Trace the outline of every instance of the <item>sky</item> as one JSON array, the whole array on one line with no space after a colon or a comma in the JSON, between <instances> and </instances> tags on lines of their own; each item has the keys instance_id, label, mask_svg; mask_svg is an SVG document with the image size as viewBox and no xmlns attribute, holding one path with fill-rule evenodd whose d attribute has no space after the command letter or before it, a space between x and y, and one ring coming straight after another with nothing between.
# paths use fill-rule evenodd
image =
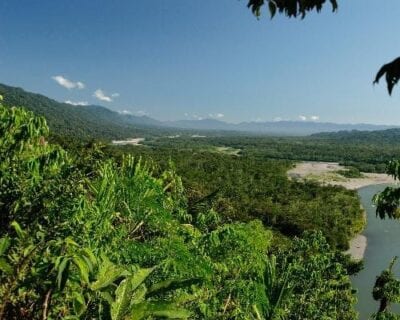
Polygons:
<instances>
[{"instance_id":1,"label":"sky","mask_svg":"<svg viewBox=\"0 0 400 320\"><path fill-rule=\"evenodd\" d=\"M0 82L73 104L98 104L120 112L144 115L163 120L213 118L231 122L254 121L289 120L353 123L400 124L400 86L394 89L392 97L388 96L384 82L377 86L371 84L379 67L400 55L400 39L396 36L400 26L400 4L398 0L339 0L339 12L332 13L328 4L321 14L311 13L303 21L279 16L271 20L266 11L258 21L246 7L246 0L56 0L0 0Z\"/></svg>"}]
</instances>

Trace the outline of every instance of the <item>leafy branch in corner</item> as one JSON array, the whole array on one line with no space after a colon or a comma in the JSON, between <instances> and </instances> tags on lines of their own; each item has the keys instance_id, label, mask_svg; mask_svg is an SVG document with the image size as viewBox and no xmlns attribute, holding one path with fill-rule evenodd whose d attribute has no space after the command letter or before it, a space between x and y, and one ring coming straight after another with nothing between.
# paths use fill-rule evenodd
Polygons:
<instances>
[{"instance_id":1,"label":"leafy branch in corner","mask_svg":"<svg viewBox=\"0 0 400 320\"><path fill-rule=\"evenodd\" d=\"M258 17L261 15L261 9L267 5L272 18L275 16L277 12L285 15L289 17L299 17L304 18L308 12L315 10L318 12L320 12L327 1L325 0L249 0L247 5L249 9L250 8L254 15ZM335 11L338 9L338 4L336 0L329 0L332 6L332 10Z\"/></svg>"}]
</instances>

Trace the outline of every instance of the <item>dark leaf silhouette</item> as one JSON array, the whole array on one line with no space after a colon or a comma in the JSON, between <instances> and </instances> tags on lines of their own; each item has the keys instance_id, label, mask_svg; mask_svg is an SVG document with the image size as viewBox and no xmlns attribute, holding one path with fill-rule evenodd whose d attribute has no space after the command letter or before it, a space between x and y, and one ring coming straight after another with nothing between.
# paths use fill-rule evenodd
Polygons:
<instances>
[{"instance_id":1,"label":"dark leaf silhouette","mask_svg":"<svg viewBox=\"0 0 400 320\"><path fill-rule=\"evenodd\" d=\"M289 17L296 17L301 16L303 19L307 13L314 10L318 12L322 9L327 0L248 0L248 6L257 17L261 15L261 10L264 5L268 5L269 10L272 18L277 12L285 15ZM335 11L337 10L338 6L337 0L329 0L332 6L332 10Z\"/></svg>"},{"instance_id":2,"label":"dark leaf silhouette","mask_svg":"<svg viewBox=\"0 0 400 320\"><path fill-rule=\"evenodd\" d=\"M382 66L380 70L379 70L373 83L375 84L379 83L380 78L384 75L386 74L386 77L387 87L389 95L393 94L392 93L393 87L396 85L400 78L400 57L391 62Z\"/></svg>"}]
</instances>

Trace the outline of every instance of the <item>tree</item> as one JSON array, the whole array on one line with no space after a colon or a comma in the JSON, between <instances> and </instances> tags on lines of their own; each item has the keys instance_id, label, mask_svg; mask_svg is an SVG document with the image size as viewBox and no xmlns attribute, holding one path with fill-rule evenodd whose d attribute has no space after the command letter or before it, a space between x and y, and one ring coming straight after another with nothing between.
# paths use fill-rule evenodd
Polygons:
<instances>
[{"instance_id":1,"label":"tree","mask_svg":"<svg viewBox=\"0 0 400 320\"><path fill-rule=\"evenodd\" d=\"M377 84L382 76L386 74L386 77L387 87L389 95L391 95L393 88L397 83L400 78L400 57L393 60L393 61L382 66L380 70L378 72L374 81L374 84Z\"/></svg>"},{"instance_id":2,"label":"tree","mask_svg":"<svg viewBox=\"0 0 400 320\"><path fill-rule=\"evenodd\" d=\"M395 257L391 262L388 268L382 272L380 276L377 277L374 287L373 292L373 298L380 303L379 309L377 313L373 315L373 319L377 320L392 319L398 319L398 316L390 311L390 303L398 303L400 300L400 281L395 278L393 271L393 267L398 257Z\"/></svg>"},{"instance_id":3,"label":"tree","mask_svg":"<svg viewBox=\"0 0 400 320\"><path fill-rule=\"evenodd\" d=\"M268 6L269 12L273 18L277 12L285 15L289 17L299 17L304 18L308 12L315 10L319 13L327 1L325 0L249 0L248 5L247 5L258 18L261 14L261 10L264 6ZM331 4L333 12L339 8L336 0L328 0Z\"/></svg>"},{"instance_id":4,"label":"tree","mask_svg":"<svg viewBox=\"0 0 400 320\"><path fill-rule=\"evenodd\" d=\"M374 299L380 301L380 306L378 312L373 315L373 319L398 319L399 317L388 310L389 304L400 300L400 281L395 278L392 270L397 257L392 260L388 269L382 272L376 281L373 291L373 295ZM320 11L326 2L325 0L249 0L248 6L257 17L261 15L261 10L264 5L268 6L270 12L271 18L278 12L289 17L299 17L304 18L309 11L315 10ZM382 192L375 195L373 200L377 207L376 214L383 220L386 216L392 219L400 219L400 187L388 187ZM389 63L383 65L378 72L373 83L378 84L380 79L385 75L386 82L389 95L391 95L394 87L398 82L400 78L400 57ZM390 161L387 167L387 173L395 178L395 180L400 180L400 160ZM334 12L338 7L336 0L330 0Z\"/></svg>"}]
</instances>

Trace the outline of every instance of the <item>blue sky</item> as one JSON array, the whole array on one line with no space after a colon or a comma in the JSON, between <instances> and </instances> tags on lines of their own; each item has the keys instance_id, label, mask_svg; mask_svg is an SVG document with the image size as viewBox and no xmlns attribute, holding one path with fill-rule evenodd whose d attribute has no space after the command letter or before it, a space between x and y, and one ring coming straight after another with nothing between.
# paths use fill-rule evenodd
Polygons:
<instances>
[{"instance_id":1,"label":"blue sky","mask_svg":"<svg viewBox=\"0 0 400 320\"><path fill-rule=\"evenodd\" d=\"M164 120L214 117L230 122L282 119L298 120L302 118L345 123L358 122L400 124L400 87L395 89L392 98L387 95L384 83L374 87L372 81L381 64L390 61L400 55L400 41L396 35L400 27L400 4L398 0L373 1L369 0L339 0L340 10L333 15L328 7L320 14L311 14L304 21L278 17L271 21L266 14L259 20L255 19L246 7L246 0L121 0L117 1L105 0L1 0L0 5L0 82L43 94L58 100L103 105L114 110L142 114Z\"/></svg>"}]
</instances>

